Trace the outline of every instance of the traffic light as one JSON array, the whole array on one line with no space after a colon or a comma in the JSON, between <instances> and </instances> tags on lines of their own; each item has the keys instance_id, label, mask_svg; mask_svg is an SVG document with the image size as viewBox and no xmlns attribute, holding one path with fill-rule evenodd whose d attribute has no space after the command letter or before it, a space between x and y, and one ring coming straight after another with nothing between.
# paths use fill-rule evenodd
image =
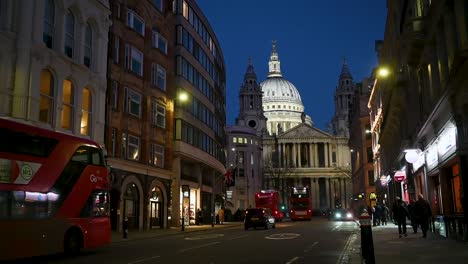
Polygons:
<instances>
[{"instance_id":1,"label":"traffic light","mask_svg":"<svg viewBox=\"0 0 468 264\"><path fill-rule=\"evenodd\" d=\"M281 205L281 210L285 210L285 205Z\"/></svg>"}]
</instances>

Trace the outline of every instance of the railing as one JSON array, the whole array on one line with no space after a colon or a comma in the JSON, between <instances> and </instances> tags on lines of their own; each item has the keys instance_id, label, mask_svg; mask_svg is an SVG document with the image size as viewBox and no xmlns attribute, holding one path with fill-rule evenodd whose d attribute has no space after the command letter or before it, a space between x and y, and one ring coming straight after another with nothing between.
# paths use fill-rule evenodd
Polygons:
<instances>
[{"instance_id":1,"label":"railing","mask_svg":"<svg viewBox=\"0 0 468 264\"><path fill-rule=\"evenodd\" d=\"M430 227L431 231L444 237L453 239L466 241L468 238L468 227L466 223L464 223L464 215L436 215L432 220Z\"/></svg>"}]
</instances>

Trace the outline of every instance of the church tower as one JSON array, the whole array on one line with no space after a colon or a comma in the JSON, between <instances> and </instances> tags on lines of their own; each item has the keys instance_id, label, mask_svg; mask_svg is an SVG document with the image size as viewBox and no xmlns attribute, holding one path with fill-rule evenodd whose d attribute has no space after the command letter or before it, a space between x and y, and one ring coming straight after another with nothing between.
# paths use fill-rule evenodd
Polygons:
<instances>
[{"instance_id":1,"label":"church tower","mask_svg":"<svg viewBox=\"0 0 468 264\"><path fill-rule=\"evenodd\" d=\"M341 73L339 77L338 86L336 87L334 100L335 102L335 114L332 122L334 133L335 135L349 137L349 115L352 108L353 98L355 87L352 76L349 69L345 59L343 59L343 63Z\"/></svg>"},{"instance_id":2,"label":"church tower","mask_svg":"<svg viewBox=\"0 0 468 264\"><path fill-rule=\"evenodd\" d=\"M247 69L244 78L243 83L240 89L239 97L240 109L239 115L236 119L236 126L247 126L252 128L256 130L256 134L261 137L266 134L266 118L263 111L262 100L262 95L263 93L261 87L257 81L257 77L253 67L251 58L249 58Z\"/></svg>"}]
</instances>

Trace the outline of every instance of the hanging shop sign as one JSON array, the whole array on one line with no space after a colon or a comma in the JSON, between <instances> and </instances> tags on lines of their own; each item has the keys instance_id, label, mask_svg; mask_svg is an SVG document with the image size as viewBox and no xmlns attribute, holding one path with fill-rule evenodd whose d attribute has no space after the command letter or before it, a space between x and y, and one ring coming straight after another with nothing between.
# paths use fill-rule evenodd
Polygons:
<instances>
[{"instance_id":1,"label":"hanging shop sign","mask_svg":"<svg viewBox=\"0 0 468 264\"><path fill-rule=\"evenodd\" d=\"M438 151L440 155L443 155L450 151L456 144L456 128L454 127L448 127L446 128L445 128L443 133L438 137L438 141L437 145Z\"/></svg>"},{"instance_id":2,"label":"hanging shop sign","mask_svg":"<svg viewBox=\"0 0 468 264\"><path fill-rule=\"evenodd\" d=\"M369 199L372 200L376 200L377 198L377 196L375 192L371 192L369 195Z\"/></svg>"},{"instance_id":3,"label":"hanging shop sign","mask_svg":"<svg viewBox=\"0 0 468 264\"><path fill-rule=\"evenodd\" d=\"M406 177L406 173L403 171L396 171L394 175L394 178L396 182L400 182L404 181Z\"/></svg>"}]
</instances>

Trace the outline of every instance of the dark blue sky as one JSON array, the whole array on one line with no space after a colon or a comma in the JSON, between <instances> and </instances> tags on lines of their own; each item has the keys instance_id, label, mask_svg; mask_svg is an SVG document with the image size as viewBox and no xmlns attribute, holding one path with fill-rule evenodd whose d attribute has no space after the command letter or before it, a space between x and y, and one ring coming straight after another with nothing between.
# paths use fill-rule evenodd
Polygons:
<instances>
[{"instance_id":1,"label":"dark blue sky","mask_svg":"<svg viewBox=\"0 0 468 264\"><path fill-rule=\"evenodd\" d=\"M333 94L342 68L343 57L345 57L355 82L360 82L363 77L369 76L377 61L374 44L376 40L383 39L386 19L386 0L360 0L356 1L340 0L317 1L313 0L285 1L274 0L197 0L197 1L214 30L220 43L226 63L226 78L227 124L232 125L239 112L238 94L248 62L248 56L252 58L259 82L265 80L268 72L268 62L271 51L271 41L276 40L283 77L294 84L299 91L307 114L311 116L315 126L323 130L334 114Z\"/></svg>"}]
</instances>

